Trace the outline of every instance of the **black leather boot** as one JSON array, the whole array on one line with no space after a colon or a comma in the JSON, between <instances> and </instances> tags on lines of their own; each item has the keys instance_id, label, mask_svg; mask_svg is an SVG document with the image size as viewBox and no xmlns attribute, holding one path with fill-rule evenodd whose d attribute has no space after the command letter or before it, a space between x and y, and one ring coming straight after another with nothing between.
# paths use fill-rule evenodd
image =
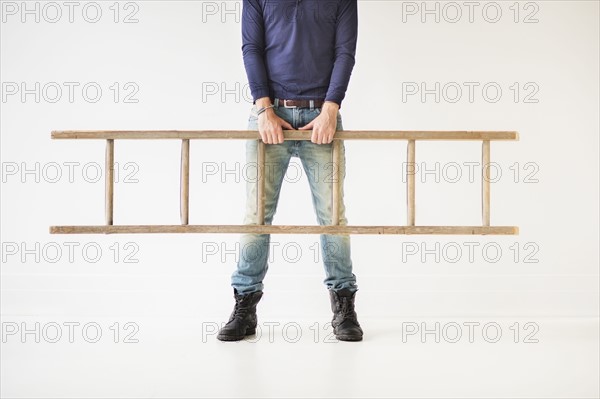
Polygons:
<instances>
[{"instance_id":1,"label":"black leather boot","mask_svg":"<svg viewBox=\"0 0 600 399\"><path fill-rule=\"evenodd\" d=\"M363 336L363 332L357 319L357 315L354 309L354 303L356 291L353 292L345 287L344 289L336 291L330 289L331 308L334 314L332 324L336 338L341 341L361 341Z\"/></svg>"},{"instance_id":2,"label":"black leather boot","mask_svg":"<svg viewBox=\"0 0 600 399\"><path fill-rule=\"evenodd\" d=\"M246 336L255 334L257 323L256 307L264 292L258 291L243 295L239 294L234 288L234 297L236 302L232 313L228 322L218 333L217 338L222 341L236 341L241 340Z\"/></svg>"}]
</instances>

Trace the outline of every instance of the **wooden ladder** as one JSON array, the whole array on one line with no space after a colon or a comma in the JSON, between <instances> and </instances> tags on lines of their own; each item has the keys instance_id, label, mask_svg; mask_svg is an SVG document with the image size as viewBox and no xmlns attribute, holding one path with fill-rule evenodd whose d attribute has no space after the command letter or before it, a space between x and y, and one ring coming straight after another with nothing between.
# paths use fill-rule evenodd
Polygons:
<instances>
[{"instance_id":1,"label":"wooden ladder","mask_svg":"<svg viewBox=\"0 0 600 399\"><path fill-rule=\"evenodd\" d=\"M202 131L52 131L51 135L52 139L101 139L106 141L105 164L105 209L106 225L70 226L50 226L50 234L95 234L186 233L319 234L408 234L517 235L519 230L517 226L490 226L490 142L494 140L517 141L519 137L517 132L502 131L337 131L333 143L333 163L338 164L340 153L340 140L407 140L407 226L358 226L340 225L338 213L341 179L336 178L339 168L334 174L332 196L333 221L331 225L264 225L265 184L264 179L265 161L265 145L259 138L258 131L225 131L206 130ZM251 139L258 140L257 166L258 170L257 196L259 224L237 225L189 225L189 175L190 141L197 139ZM114 172L114 140L131 140L132 139L181 139L180 207L181 225L113 225ZM415 158L416 142L421 140L482 141L482 188L481 192L482 214L482 226L415 226L415 175L416 169ZM294 130L284 131L284 140L310 140L310 132Z\"/></svg>"}]
</instances>

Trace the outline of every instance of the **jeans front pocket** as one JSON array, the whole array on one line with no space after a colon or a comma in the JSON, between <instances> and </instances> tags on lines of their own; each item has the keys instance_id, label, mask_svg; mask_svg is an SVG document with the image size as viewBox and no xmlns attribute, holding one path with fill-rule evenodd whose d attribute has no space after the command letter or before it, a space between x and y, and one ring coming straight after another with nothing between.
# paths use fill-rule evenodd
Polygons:
<instances>
[{"instance_id":1,"label":"jeans front pocket","mask_svg":"<svg viewBox=\"0 0 600 399\"><path fill-rule=\"evenodd\" d=\"M248 117L248 130L257 130L258 128L258 119L257 108L255 104L252 108Z\"/></svg>"},{"instance_id":2,"label":"jeans front pocket","mask_svg":"<svg viewBox=\"0 0 600 399\"><path fill-rule=\"evenodd\" d=\"M337 117L337 125L336 130L338 131L342 131L343 129L342 117L340 112L338 110Z\"/></svg>"}]
</instances>

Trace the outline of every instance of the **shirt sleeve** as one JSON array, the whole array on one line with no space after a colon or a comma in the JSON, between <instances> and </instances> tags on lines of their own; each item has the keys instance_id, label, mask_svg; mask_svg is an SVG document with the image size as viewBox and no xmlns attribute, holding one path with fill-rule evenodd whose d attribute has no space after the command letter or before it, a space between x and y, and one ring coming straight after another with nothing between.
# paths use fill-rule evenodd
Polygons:
<instances>
[{"instance_id":1,"label":"shirt sleeve","mask_svg":"<svg viewBox=\"0 0 600 399\"><path fill-rule=\"evenodd\" d=\"M355 64L355 56L358 31L358 19L357 0L341 0L340 8L338 14L336 25L335 50L335 59L329 86L325 100L334 102L341 105L345 95L353 68Z\"/></svg>"},{"instance_id":2,"label":"shirt sleeve","mask_svg":"<svg viewBox=\"0 0 600 399\"><path fill-rule=\"evenodd\" d=\"M269 92L268 79L266 71L264 59L265 43L264 24L262 10L259 0L244 0L242 14L242 45L243 59L248 81L252 95L255 101L260 98L269 96Z\"/></svg>"}]
</instances>

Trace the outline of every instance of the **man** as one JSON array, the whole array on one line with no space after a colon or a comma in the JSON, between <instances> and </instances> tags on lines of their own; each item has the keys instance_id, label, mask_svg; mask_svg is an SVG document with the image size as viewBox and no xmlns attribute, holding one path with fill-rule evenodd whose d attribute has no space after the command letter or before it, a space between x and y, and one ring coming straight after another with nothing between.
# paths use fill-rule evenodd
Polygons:
<instances>
[{"instance_id":1,"label":"man","mask_svg":"<svg viewBox=\"0 0 600 399\"><path fill-rule=\"evenodd\" d=\"M343 177L345 173L345 155L343 141L340 145L340 165L332 165L332 142L335 132L343 129L340 110L354 65L357 36L357 0L244 0L242 15L242 46L244 63L254 103L249 120L248 130L258 130L265 147L265 201L264 224L271 224L276 208L283 179L291 157L296 156L300 158L309 181L315 211L320 225L332 224L332 168L339 168L340 183L339 224L347 225L343 200ZM235 341L255 333L257 324L256 307L263 294L263 280L266 275L270 236L266 234L242 234L240 259L232 276L232 284L236 303L228 323L219 331L218 340ZM363 335L354 307L355 294L358 289L350 255L350 239L348 235L320 235L326 278L324 282L329 290L332 310L334 333L339 340L360 341ZM256 182L248 182L245 224L257 224ZM312 140L284 140L283 130L307 130ZM256 162L258 141L249 140L246 147L247 162Z\"/></svg>"}]
</instances>

